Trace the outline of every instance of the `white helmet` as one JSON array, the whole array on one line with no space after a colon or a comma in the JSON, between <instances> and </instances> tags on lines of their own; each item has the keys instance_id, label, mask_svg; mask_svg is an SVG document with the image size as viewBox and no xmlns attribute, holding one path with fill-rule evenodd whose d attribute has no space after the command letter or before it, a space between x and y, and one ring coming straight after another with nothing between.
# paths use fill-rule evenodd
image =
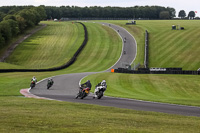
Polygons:
<instances>
[{"instance_id":1,"label":"white helmet","mask_svg":"<svg viewBox=\"0 0 200 133\"><path fill-rule=\"evenodd\" d=\"M104 80L102 80L101 85L104 86L106 85L106 81Z\"/></svg>"}]
</instances>

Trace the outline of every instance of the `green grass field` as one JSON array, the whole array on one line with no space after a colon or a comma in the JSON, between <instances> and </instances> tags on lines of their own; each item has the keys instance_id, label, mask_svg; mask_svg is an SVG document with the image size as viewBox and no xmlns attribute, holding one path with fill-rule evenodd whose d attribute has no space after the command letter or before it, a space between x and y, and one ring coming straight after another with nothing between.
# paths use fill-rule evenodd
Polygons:
<instances>
[{"instance_id":1,"label":"green grass field","mask_svg":"<svg viewBox=\"0 0 200 133\"><path fill-rule=\"evenodd\" d=\"M200 41L200 37L199 39L200 33L199 20L136 20L136 25L124 25L129 21L125 20L127 21L106 21L108 22L116 24L121 26L128 30L134 36L137 41L137 52L138 50L136 61L135 59L135 64L139 63L143 65L144 59L144 36L145 30L148 30L150 34L149 39L149 66L152 67L181 67L185 70L197 70L200 66L200 62L198 56L200 49L199 43ZM185 30L172 30L172 25L180 25L180 26L185 28Z\"/></svg>"},{"instance_id":2,"label":"green grass field","mask_svg":"<svg viewBox=\"0 0 200 133\"><path fill-rule=\"evenodd\" d=\"M37 78L40 79L45 78L52 75L62 74L58 72L49 72L45 73L0 73L0 103L1 101L0 110L0 132L4 133L5 132L95 132L150 132L154 133L167 132L180 132L184 133L193 132L198 132L200 127L200 117L191 117L185 116L151 112L129 110L110 107L106 107L94 105L81 104L56 101L45 100L41 100L29 98L25 98L20 95L19 90L28 86L32 75L37 75ZM110 85L106 93L111 91Z\"/></svg>"},{"instance_id":3,"label":"green grass field","mask_svg":"<svg viewBox=\"0 0 200 133\"><path fill-rule=\"evenodd\" d=\"M120 38L117 33L110 28L99 24L93 23L84 23L86 26L87 27L89 36L88 37L88 43L84 49L79 56L78 59L75 64L71 65L69 68L70 72L93 72L102 71L107 69L114 65L121 55L122 45Z\"/></svg>"},{"instance_id":4,"label":"green grass field","mask_svg":"<svg viewBox=\"0 0 200 133\"><path fill-rule=\"evenodd\" d=\"M88 27L89 38L88 43L79 56L77 60L73 65L66 69L54 72L30 73L0 73L0 123L0 132L95 132L150 132L154 133L167 132L180 132L184 133L193 132L199 132L200 124L200 118L151 112L138 111L93 105L44 100L32 99L22 97L20 93L20 89L27 88L33 75L35 75L38 80L55 75L70 73L92 71L101 71L107 69L115 63L120 55L121 51L121 41L116 32L111 29L95 23L83 23ZM183 100L178 103L191 105L191 101L195 105L199 106L199 85L198 80L195 76L167 75L133 75L107 73L103 74L91 75L91 80L93 85L102 80L102 79L106 79L108 83L108 90L106 91L106 95L110 95L149 100L156 100L160 99L164 102L174 103L175 99ZM36 41L40 32L32 37L32 41ZM117 86L127 89L122 92ZM140 31L141 27L138 27L138 31L141 35L144 34ZM182 86L180 83L184 78L184 83ZM7 64L1 64L6 68ZM120 20L115 23L122 23ZM189 87L183 85L187 83ZM116 84L115 86L111 87L112 84ZM188 92L192 89L192 93Z\"/></svg>"},{"instance_id":5,"label":"green grass field","mask_svg":"<svg viewBox=\"0 0 200 133\"><path fill-rule=\"evenodd\" d=\"M39 25L29 28L25 31L23 32L25 33L22 33L19 35L13 38L13 39L8 42L7 41L7 45L0 49L0 56L2 56L7 49L14 43L22 37L23 37L28 34L30 34L32 30L38 28L42 26L40 25Z\"/></svg>"},{"instance_id":6,"label":"green grass field","mask_svg":"<svg viewBox=\"0 0 200 133\"><path fill-rule=\"evenodd\" d=\"M145 23L141 21L141 26L143 26L149 30L150 34L150 62L150 66L155 67L181 67L185 70L197 70L200 66L200 62L198 57L200 49L199 43L200 41L200 37L199 39L200 33L199 20L195 21L185 20L181 21L177 21L173 20L175 21L149 21L145 22ZM185 28L185 30L172 30L171 25L180 25L180 26Z\"/></svg>"},{"instance_id":7,"label":"green grass field","mask_svg":"<svg viewBox=\"0 0 200 133\"><path fill-rule=\"evenodd\" d=\"M70 22L57 23L55 22L41 22L47 24L48 26L43 29L36 34L33 35L27 39L20 45L16 48L16 49L6 61L8 63L21 66L21 67L30 68L48 68L62 65L66 63L73 55L80 46L82 43L84 39L84 33L83 26L80 24L76 24L78 23L73 24Z\"/></svg>"},{"instance_id":8,"label":"green grass field","mask_svg":"<svg viewBox=\"0 0 200 133\"><path fill-rule=\"evenodd\" d=\"M1 97L0 100L1 104L0 113L0 133L13 132L53 132L80 132L84 133L103 132L137 132L160 133L164 133L169 132L178 133L178 132L185 133L192 132L199 133L200 124L200 117L190 117L182 116L151 112L137 111L110 107L106 107L94 105L81 104L56 101L42 100L32 99L17 97Z\"/></svg>"},{"instance_id":9,"label":"green grass field","mask_svg":"<svg viewBox=\"0 0 200 133\"><path fill-rule=\"evenodd\" d=\"M90 79L93 86L95 86L96 85L104 79L107 81L108 87L106 93L105 91L105 95L110 96L126 98L137 99L141 100L150 101L169 103L187 105L200 106L200 87L199 76L197 75L159 75L151 74L147 75L143 74L137 75L139 74L129 74L109 73L98 73L100 74L91 75L86 77L81 81L84 82L89 79ZM94 87L91 89L94 91Z\"/></svg>"}]
</instances>

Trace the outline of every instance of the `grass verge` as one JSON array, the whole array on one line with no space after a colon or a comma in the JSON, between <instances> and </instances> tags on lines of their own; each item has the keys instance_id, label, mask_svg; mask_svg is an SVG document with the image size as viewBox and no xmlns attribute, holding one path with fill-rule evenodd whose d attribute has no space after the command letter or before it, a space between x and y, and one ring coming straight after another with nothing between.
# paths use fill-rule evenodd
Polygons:
<instances>
[{"instance_id":1,"label":"grass verge","mask_svg":"<svg viewBox=\"0 0 200 133\"><path fill-rule=\"evenodd\" d=\"M83 104L73 103L54 101L44 100L28 99L13 97L1 97L0 100L1 104L0 113L1 113L0 118L0 132L84 132L137 132L148 132L152 133L171 132L179 132L183 133L194 132L199 132L200 124L200 117L191 117L150 112L137 111L124 109L120 109L111 107L104 107L100 106Z\"/></svg>"},{"instance_id":2,"label":"grass verge","mask_svg":"<svg viewBox=\"0 0 200 133\"><path fill-rule=\"evenodd\" d=\"M117 97L129 98L133 99L137 99L149 101L154 101L159 102L170 103L186 105L200 106L200 85L198 75L157 75L151 74L147 75L141 74L140 75L134 74L129 74L109 73L100 73L98 74L90 75L85 78L84 78L82 82L85 82L89 78L94 87L91 89L94 90L95 85L100 82L104 79L107 81L108 87L107 92L106 90L105 95Z\"/></svg>"}]
</instances>

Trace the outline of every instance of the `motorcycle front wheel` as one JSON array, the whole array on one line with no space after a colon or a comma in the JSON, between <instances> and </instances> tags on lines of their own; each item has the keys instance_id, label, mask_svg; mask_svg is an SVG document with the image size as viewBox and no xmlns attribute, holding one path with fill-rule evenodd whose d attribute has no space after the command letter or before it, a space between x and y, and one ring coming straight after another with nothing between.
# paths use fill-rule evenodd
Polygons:
<instances>
[{"instance_id":1,"label":"motorcycle front wheel","mask_svg":"<svg viewBox=\"0 0 200 133\"><path fill-rule=\"evenodd\" d=\"M98 94L97 98L100 99L101 99L102 95L103 97L103 92L101 90Z\"/></svg>"}]
</instances>

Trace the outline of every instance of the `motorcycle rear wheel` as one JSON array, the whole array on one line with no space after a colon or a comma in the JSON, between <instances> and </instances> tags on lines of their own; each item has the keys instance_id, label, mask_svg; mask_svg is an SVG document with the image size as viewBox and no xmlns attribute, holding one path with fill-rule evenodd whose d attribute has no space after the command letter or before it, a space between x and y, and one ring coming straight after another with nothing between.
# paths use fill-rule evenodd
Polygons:
<instances>
[{"instance_id":1,"label":"motorcycle rear wheel","mask_svg":"<svg viewBox=\"0 0 200 133\"><path fill-rule=\"evenodd\" d=\"M82 100L85 96L86 98L86 92L83 92L81 98Z\"/></svg>"}]
</instances>

